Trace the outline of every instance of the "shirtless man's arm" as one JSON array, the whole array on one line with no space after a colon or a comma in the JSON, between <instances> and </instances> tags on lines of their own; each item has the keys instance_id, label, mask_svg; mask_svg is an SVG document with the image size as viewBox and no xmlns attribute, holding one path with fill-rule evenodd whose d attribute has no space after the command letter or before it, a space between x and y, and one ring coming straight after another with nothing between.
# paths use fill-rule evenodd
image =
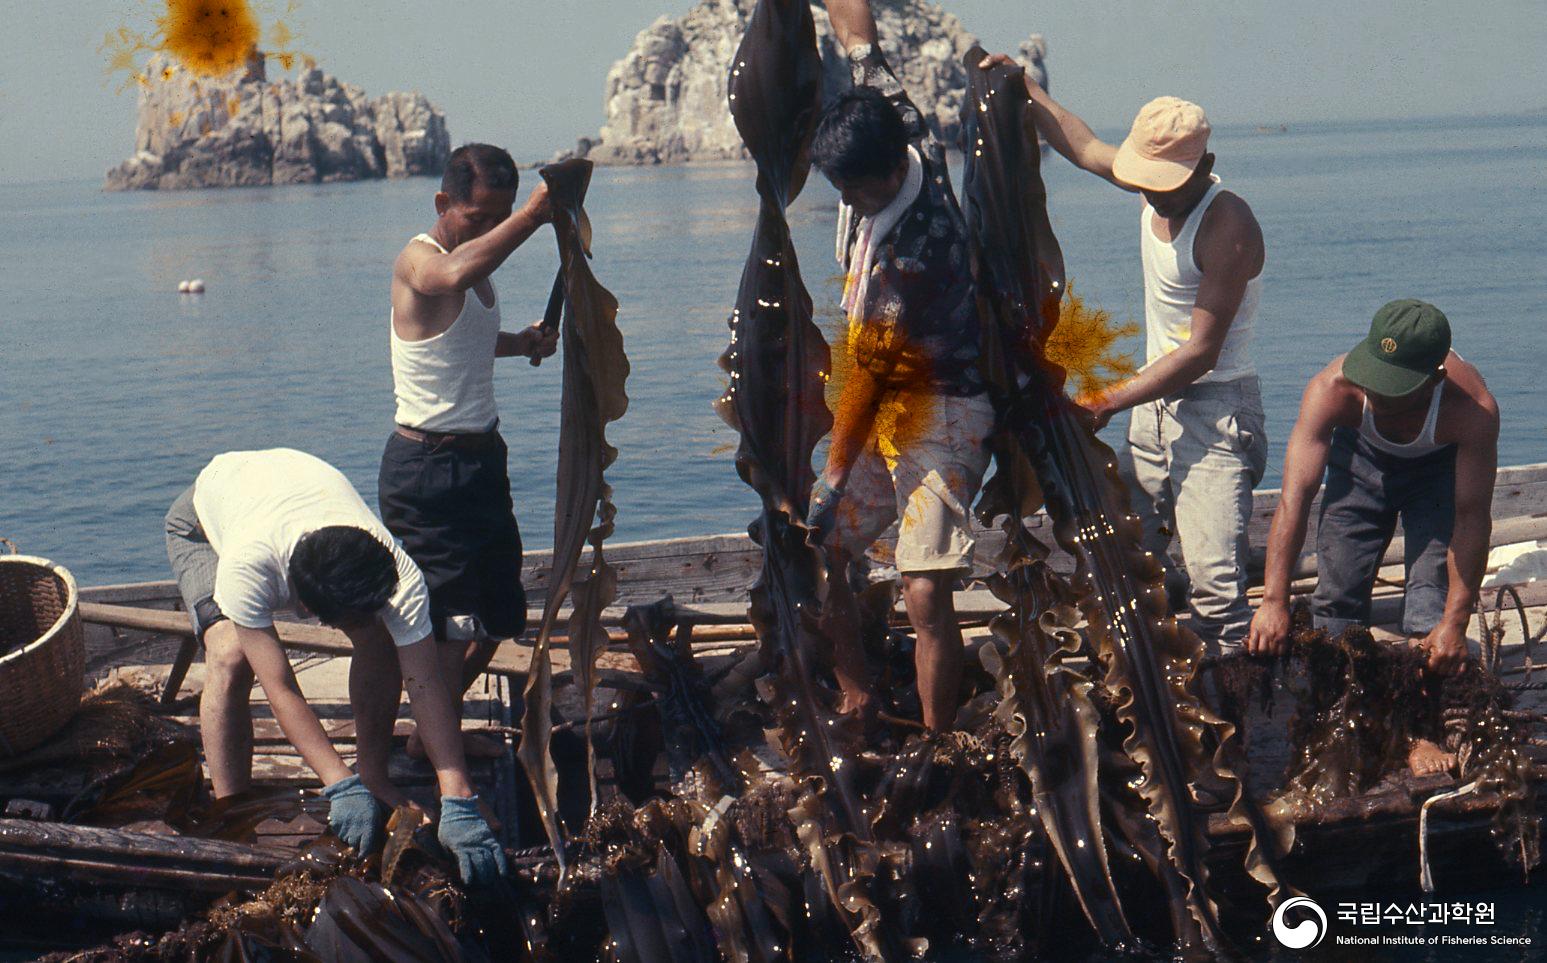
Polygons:
<instances>
[{"instance_id":1,"label":"shirtless man's arm","mask_svg":"<svg viewBox=\"0 0 1547 963\"><path fill-rule=\"evenodd\" d=\"M1058 103L1028 74L1024 81L1030 101L1028 112L1038 132L1052 148L1078 167L1104 179L1123 190L1136 193L1139 189L1116 179L1112 169L1117 147L1098 138L1084 120ZM1003 53L990 55L979 66L985 70L995 66L1020 66L1011 58Z\"/></svg>"},{"instance_id":2,"label":"shirtless man's arm","mask_svg":"<svg viewBox=\"0 0 1547 963\"><path fill-rule=\"evenodd\" d=\"M458 245L444 255L428 244L409 244L397 260L395 275L417 294L432 297L460 294L492 275L508 256L551 218L546 182L539 182L533 189L524 205L510 213L486 233Z\"/></svg>"},{"instance_id":3,"label":"shirtless man's arm","mask_svg":"<svg viewBox=\"0 0 1547 963\"><path fill-rule=\"evenodd\" d=\"M1304 393L1299 413L1288 442L1284 465L1281 496L1270 527L1264 575L1264 595L1250 628L1245 648L1253 655L1280 655L1289 649L1289 592L1294 566L1304 545L1312 501L1320 488L1331 446L1332 428L1358 417L1360 401L1358 391L1341 378L1342 356L1338 357L1312 378Z\"/></svg>"},{"instance_id":4,"label":"shirtless man's arm","mask_svg":"<svg viewBox=\"0 0 1547 963\"><path fill-rule=\"evenodd\" d=\"M1491 527L1491 502L1497 469L1497 443L1500 419L1497 404L1474 367L1452 354L1446 365L1452 370L1451 384L1466 400L1454 409L1452 418L1444 418L1446 431L1437 432L1437 440L1456 443L1454 523L1447 555L1448 588L1444 616L1421 643L1428 654L1428 669L1439 674L1452 674L1459 670L1466 657L1466 626L1476 605L1480 583L1485 571Z\"/></svg>"},{"instance_id":5,"label":"shirtless man's arm","mask_svg":"<svg viewBox=\"0 0 1547 963\"><path fill-rule=\"evenodd\" d=\"M467 202L455 202L442 192L436 195L437 210L442 214L442 224L453 218L469 239L458 244L453 239L438 239L448 252L417 240L407 244L395 262L392 289L393 325L398 337L412 342L434 337L449 328L459 314L468 291L477 291L510 254L551 218L546 183L537 184L522 207L512 210L513 191L492 191L479 184Z\"/></svg>"},{"instance_id":6,"label":"shirtless man's arm","mask_svg":"<svg viewBox=\"0 0 1547 963\"><path fill-rule=\"evenodd\" d=\"M538 359L550 356L556 352L559 335L559 329L544 330L541 322L534 322L531 326L518 332L502 331L498 334L495 353L496 358L509 357L527 357Z\"/></svg>"}]
</instances>

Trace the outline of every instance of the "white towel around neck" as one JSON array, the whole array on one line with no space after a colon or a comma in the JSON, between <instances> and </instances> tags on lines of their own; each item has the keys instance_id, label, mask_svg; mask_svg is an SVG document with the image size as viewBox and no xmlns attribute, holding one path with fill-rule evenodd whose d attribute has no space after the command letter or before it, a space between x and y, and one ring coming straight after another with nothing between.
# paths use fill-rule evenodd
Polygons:
<instances>
[{"instance_id":1,"label":"white towel around neck","mask_svg":"<svg viewBox=\"0 0 1547 963\"><path fill-rule=\"evenodd\" d=\"M852 250L842 250L847 236L854 210L847 205L840 204L839 231L839 262L847 267L842 304L850 323L862 322L871 270L874 264L878 247L892 231L917 198L923 184L923 164L915 148L910 146L908 150L908 170L904 181L895 198L880 212L860 220Z\"/></svg>"}]
</instances>

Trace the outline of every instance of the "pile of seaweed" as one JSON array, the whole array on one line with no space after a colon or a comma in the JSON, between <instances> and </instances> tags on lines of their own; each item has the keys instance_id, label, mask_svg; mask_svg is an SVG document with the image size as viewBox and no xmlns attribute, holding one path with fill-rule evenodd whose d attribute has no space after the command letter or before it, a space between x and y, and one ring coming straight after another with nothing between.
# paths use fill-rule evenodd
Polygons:
<instances>
[{"instance_id":1,"label":"pile of seaweed","mask_svg":"<svg viewBox=\"0 0 1547 963\"><path fill-rule=\"evenodd\" d=\"M1016 696L1010 643L991 639L977 649L977 664L969 667L955 732L932 734L898 722L866 736L835 714L828 743L866 837L834 828L822 781L790 764L802 736L783 729L771 700L737 696L735 687L709 686L673 627L670 605L631 611L631 644L658 690L670 784L643 798L606 800L570 842L565 879L560 884L553 864L531 864L516 873L542 924L530 933L538 958L642 960L784 960L932 958L948 951L983 960L1046 959L1088 954L1104 947L1094 928L1069 925L1082 914L1081 897L1063 871L1047 825L1067 784L1099 783L1099 836L1070 838L1075 866L1083 853L1107 852L1112 891L1123 893L1122 906L1091 903L1091 912L1121 914L1133 934L1125 949L1170 948L1187 903L1170 900L1154 870L1164 844L1136 789L1143 775L1122 749L1129 730L1100 679L1083 628L1066 602L1069 684L1089 688L1096 711L1088 760L1055 755L1046 760L1049 789L1038 790L1025 707ZM917 703L906 636L876 634L869 639L889 679L884 717ZM1225 924L1239 942L1249 945L1262 922L1249 907ZM605 742L614 748L637 744L625 730L628 716L609 725ZM1200 806L1201 813L1226 811L1228 798ZM823 686L815 692L829 713L832 697Z\"/></svg>"},{"instance_id":2,"label":"pile of seaweed","mask_svg":"<svg viewBox=\"0 0 1547 963\"><path fill-rule=\"evenodd\" d=\"M1537 813L1533 761L1528 752L1535 716L1516 711L1514 694L1485 660L1468 660L1457 675L1439 678L1426 671L1426 653L1416 646L1378 642L1365 627L1352 627L1335 637L1311 627L1305 611L1298 612L1290 658L1300 671L1283 675L1301 680L1292 689L1296 707L1288 728L1293 753L1280 798L1298 814L1312 814L1330 800L1370 792L1395 772L1404 771L1413 740L1429 740L1454 755L1457 784L1497 800L1492 833L1504 856L1527 874L1540 863L1540 821ZM1259 663L1258 677L1269 678Z\"/></svg>"},{"instance_id":3,"label":"pile of seaweed","mask_svg":"<svg viewBox=\"0 0 1547 963\"><path fill-rule=\"evenodd\" d=\"M505 887L471 901L449 871L450 864L427 828L423 812L407 805L391 815L384 852L362 862L353 860L333 836L320 837L278 874L274 883L253 897L228 896L198 918L160 936L139 932L121 935L108 944L90 950L56 953L43 959L56 963L117 963L131 961L249 960L326 961L476 961L523 958L523 943L513 894Z\"/></svg>"},{"instance_id":4,"label":"pile of seaweed","mask_svg":"<svg viewBox=\"0 0 1547 963\"><path fill-rule=\"evenodd\" d=\"M148 678L128 674L111 677L84 695L79 708L63 728L46 742L27 752L0 758L0 774L67 766L73 771L86 774L88 782L104 778L142 754L147 749L175 742L193 741L194 735L190 730L167 718L156 709Z\"/></svg>"}]
</instances>

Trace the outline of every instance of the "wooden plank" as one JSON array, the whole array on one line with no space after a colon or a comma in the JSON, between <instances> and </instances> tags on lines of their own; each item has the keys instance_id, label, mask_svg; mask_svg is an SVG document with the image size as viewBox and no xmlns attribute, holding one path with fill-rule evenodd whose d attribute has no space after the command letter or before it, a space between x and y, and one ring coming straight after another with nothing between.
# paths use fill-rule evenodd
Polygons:
<instances>
[{"instance_id":1,"label":"wooden plank","mask_svg":"<svg viewBox=\"0 0 1547 963\"><path fill-rule=\"evenodd\" d=\"M607 614L615 621L626 604L654 601L669 593L681 604L707 606L717 603L745 603L746 595L761 566L762 552L743 532L718 535L608 544L605 555L619 573L619 601ZM1492 513L1499 530L1493 539L1494 545L1525 538L1506 538L1507 531L1529 531L1536 520L1547 520L1547 463L1501 468L1496 482ZM176 586L170 580L136 584L93 587L82 590L82 601L97 603L171 604L176 598ZM1278 488L1255 491L1247 533L1254 552L1248 569L1259 578L1268 529L1280 495ZM552 552L534 550L525 557L522 576L532 605L539 605L546 596ZM1051 521L1041 513L1027 520L1031 535L1050 549L1049 563L1059 571L1072 571L1073 561L1053 543ZM987 571L1004 544L1000 531L975 526L980 574ZM1308 520L1307 546L1314 546L1320 494ZM1385 558L1400 560L1401 541L1396 540ZM589 563L589 548L580 560L582 572Z\"/></svg>"},{"instance_id":2,"label":"wooden plank","mask_svg":"<svg viewBox=\"0 0 1547 963\"><path fill-rule=\"evenodd\" d=\"M255 718L253 722L254 744L258 746L289 745L289 741L276 721L269 718ZM350 718L334 722L324 721L323 725L330 743L354 743L357 739L354 721ZM402 741L414 732L415 724L411 719L400 719L395 722L391 738ZM465 719L462 724L463 733L488 733L492 730L488 723ZM190 715L173 715L166 718L196 730L200 724L198 717ZM345 711L349 711L346 705L341 707Z\"/></svg>"},{"instance_id":3,"label":"wooden plank","mask_svg":"<svg viewBox=\"0 0 1547 963\"><path fill-rule=\"evenodd\" d=\"M185 614L130 606L82 602L80 608L82 621L179 636L189 636L193 632ZM275 630L286 649L340 656L351 656L353 648L344 632L324 626L289 622L275 622ZM524 675L530 668L533 646L524 642L506 640L500 645L487 671L509 675ZM597 661L600 669L626 673L640 673L638 663L629 653L603 652ZM567 648L550 649L554 673L568 672L572 668Z\"/></svg>"},{"instance_id":4,"label":"wooden plank","mask_svg":"<svg viewBox=\"0 0 1547 963\"><path fill-rule=\"evenodd\" d=\"M744 597L762 565L762 550L743 533L612 544L605 547L605 557L618 573L619 605L654 601L669 593L679 603L688 604ZM547 598L552 552L533 552L524 559L522 579L530 600L536 604ZM591 565L591 552L588 547L581 557L578 570L583 573Z\"/></svg>"},{"instance_id":5,"label":"wooden plank","mask_svg":"<svg viewBox=\"0 0 1547 963\"><path fill-rule=\"evenodd\" d=\"M80 591L80 600L110 604L132 604L143 607L160 607L164 605L180 604L180 596L175 580L158 580L146 582L84 587Z\"/></svg>"}]
</instances>

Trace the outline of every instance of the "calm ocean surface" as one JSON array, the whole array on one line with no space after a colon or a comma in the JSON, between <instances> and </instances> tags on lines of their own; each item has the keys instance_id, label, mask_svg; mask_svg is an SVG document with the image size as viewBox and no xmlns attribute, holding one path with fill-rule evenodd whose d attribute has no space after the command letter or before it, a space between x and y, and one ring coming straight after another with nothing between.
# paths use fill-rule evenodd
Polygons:
<instances>
[{"instance_id":1,"label":"calm ocean surface","mask_svg":"<svg viewBox=\"0 0 1547 963\"><path fill-rule=\"evenodd\" d=\"M393 419L386 322L390 265L404 241L433 222L433 181L414 181L176 193L104 194L94 182L0 187L0 393L0 534L70 567L84 584L168 577L160 524L165 508L213 454L232 449L289 446L311 451L342 468L374 506L378 460ZM1501 463L1547 461L1547 407L1540 404L1547 340L1544 333L1547 115L1480 120L1301 126L1273 136L1226 128L1216 133L1217 172L1254 207L1267 239L1266 282L1253 351L1262 376L1272 452L1268 487L1276 483L1284 444L1306 378L1362 336L1376 307L1393 296L1430 299L1450 315L1458 351L1480 366L1504 409ZM593 270L621 301L620 321L633 367L630 412L609 434L621 455L611 471L621 541L744 529L756 505L731 465L732 434L709 409L723 382L715 364L756 212L750 166L598 170L588 204L596 228ZM1076 290L1120 319L1142 319L1137 201L1052 156L1046 166L1053 218ZM551 538L560 364L510 359L496 370L517 511L529 549L547 548ZM791 213L807 282L821 310L837 299L831 251L835 194L815 176ZM535 320L543 309L557 255L546 231L518 250L496 276L509 328ZM178 296L176 283L196 276L209 284L203 297ZM1121 421L1103 433L1110 444L1123 438Z\"/></svg>"}]
</instances>

